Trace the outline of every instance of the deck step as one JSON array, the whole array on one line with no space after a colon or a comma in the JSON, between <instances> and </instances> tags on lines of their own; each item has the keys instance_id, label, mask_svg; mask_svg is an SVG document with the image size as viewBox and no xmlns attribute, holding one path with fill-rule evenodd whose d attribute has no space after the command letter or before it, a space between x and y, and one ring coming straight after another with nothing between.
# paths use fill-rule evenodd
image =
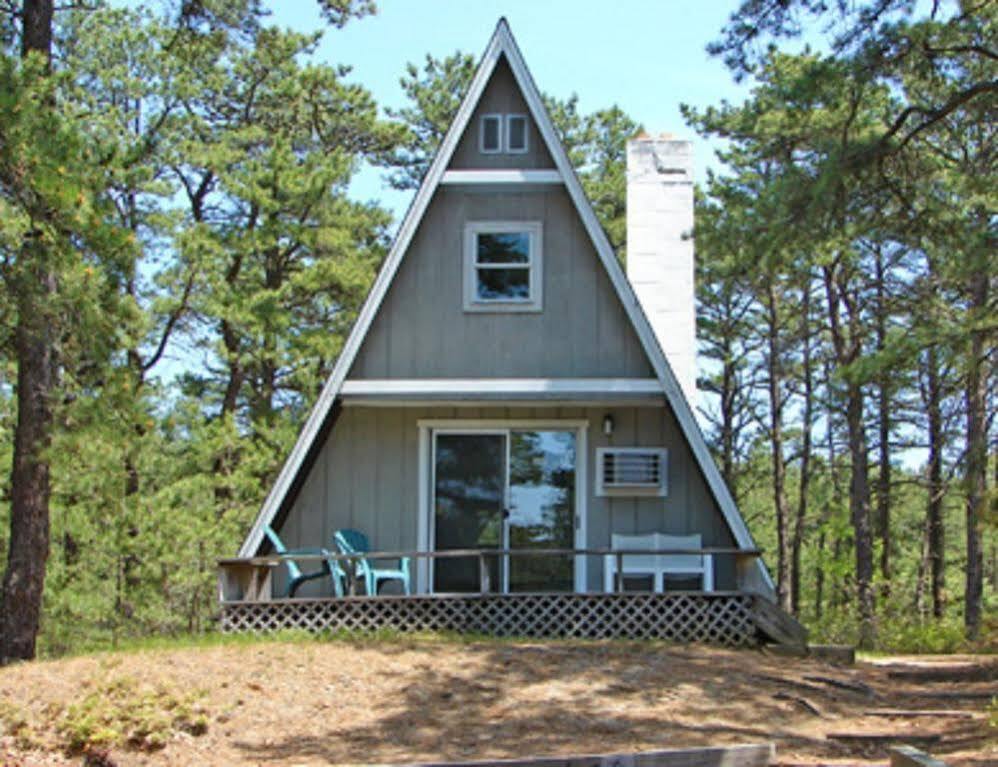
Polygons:
<instances>
[{"instance_id":1,"label":"deck step","mask_svg":"<svg viewBox=\"0 0 998 767\"><path fill-rule=\"evenodd\" d=\"M807 649L807 630L795 618L775 604L762 596L756 596L753 601L751 610L754 623L760 632L777 644L796 648L805 653Z\"/></svg>"}]
</instances>

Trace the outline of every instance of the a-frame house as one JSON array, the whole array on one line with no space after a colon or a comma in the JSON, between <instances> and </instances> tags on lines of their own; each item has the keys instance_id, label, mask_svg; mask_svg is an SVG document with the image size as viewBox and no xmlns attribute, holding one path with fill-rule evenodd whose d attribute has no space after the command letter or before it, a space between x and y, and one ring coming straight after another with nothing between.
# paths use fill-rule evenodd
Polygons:
<instances>
[{"instance_id":1,"label":"a-frame house","mask_svg":"<svg viewBox=\"0 0 998 767\"><path fill-rule=\"evenodd\" d=\"M594 214L505 20L499 21L463 102L409 210L333 370L236 559L223 564L223 617L228 603L230 628L273 627L273 617L252 619L231 610L249 598L236 587L238 565L282 550L320 547L336 554L336 531L359 531L374 552L412 552L404 572L359 586L357 601L426 600L443 595L558 596L704 595L715 607L722 595L745 601L767 602L773 589L755 544L710 454L683 389L692 395L692 250L680 231L656 253L655 215L668 221L692 221L690 169L664 167L654 146L632 148L652 159L654 181L667 197L637 186L628 192L629 232L651 232L650 252L629 246L636 264L667 264L662 285L632 286ZM335 594L354 593L357 582L345 574L352 562L340 560L294 591L294 603L335 605ZM269 563L267 596L286 595L292 569ZM688 211L669 212L668 192L681 181ZM669 265L670 248L690 248L678 270ZM617 556L606 551L655 549L648 555ZM691 339L676 352L674 335ZM640 183L641 169L629 167L629 175ZM380 565L362 559L365 573Z\"/></svg>"}]
</instances>

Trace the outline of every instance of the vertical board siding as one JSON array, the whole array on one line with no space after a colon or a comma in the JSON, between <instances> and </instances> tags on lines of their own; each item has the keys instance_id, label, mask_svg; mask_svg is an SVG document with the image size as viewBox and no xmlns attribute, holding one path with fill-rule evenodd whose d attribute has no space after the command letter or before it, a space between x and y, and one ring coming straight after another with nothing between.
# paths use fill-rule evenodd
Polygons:
<instances>
[{"instance_id":1,"label":"vertical board siding","mask_svg":"<svg viewBox=\"0 0 998 767\"><path fill-rule=\"evenodd\" d=\"M338 528L353 527L369 535L373 547L384 551L417 548L418 509L418 421L425 419L585 419L589 421L586 483L588 547L609 547L611 533L644 533L657 531L675 535L701 533L705 547L736 545L670 411L665 407L555 407L535 408L494 406L483 408L429 408L351 407L344 408L279 532L288 547L332 547L332 535ZM667 497L613 498L595 497L596 448L608 446L666 447L669 451L669 492ZM734 564L719 558L716 563L716 589L734 588ZM602 563L590 557L587 580L590 591L602 589ZM331 595L331 583L324 579L311 582L298 591L300 596ZM603 417L609 413L615 420L614 434L608 438L602 430ZM282 571L278 578L278 588L286 582Z\"/></svg>"},{"instance_id":2,"label":"vertical board siding","mask_svg":"<svg viewBox=\"0 0 998 767\"><path fill-rule=\"evenodd\" d=\"M597 377L654 377L639 340L563 188L545 191L478 193L442 188L436 193L353 364L348 378ZM543 224L543 312L497 313L465 312L463 308L463 237L465 222L475 220L542 220Z\"/></svg>"},{"instance_id":3,"label":"vertical board siding","mask_svg":"<svg viewBox=\"0 0 998 767\"><path fill-rule=\"evenodd\" d=\"M511 69L503 56L497 64L468 125L453 154L449 169L553 169L555 165L517 84ZM527 116L528 152L524 154L482 154L479 150L479 134L482 115L495 113L502 114L519 114Z\"/></svg>"},{"instance_id":4,"label":"vertical board siding","mask_svg":"<svg viewBox=\"0 0 998 767\"><path fill-rule=\"evenodd\" d=\"M436 189L347 377L352 378L590 377L656 377L567 191L562 186L471 189L445 186ZM464 312L463 292L465 224L475 220L541 221L543 225L543 310L539 312ZM499 62L448 167L457 169L486 168L550 168L555 167L504 58ZM485 155L478 151L479 118L485 113L528 114L529 153L521 155Z\"/></svg>"}]
</instances>

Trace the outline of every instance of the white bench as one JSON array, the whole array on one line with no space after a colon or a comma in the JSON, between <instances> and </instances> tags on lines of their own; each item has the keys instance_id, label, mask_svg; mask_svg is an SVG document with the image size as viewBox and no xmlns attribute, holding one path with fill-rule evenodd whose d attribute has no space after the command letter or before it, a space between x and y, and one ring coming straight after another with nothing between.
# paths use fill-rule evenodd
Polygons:
<instances>
[{"instance_id":1,"label":"white bench","mask_svg":"<svg viewBox=\"0 0 998 767\"><path fill-rule=\"evenodd\" d=\"M701 579L703 592L714 591L713 560L711 554L657 554L651 553L647 555L637 554L621 555L621 576L651 576L654 591L660 593L665 592L665 576L670 574L681 575L698 575ZM633 535L613 533L611 547L620 550L697 550L702 548L702 535L676 536L657 533ZM616 570L618 557L614 555L605 555L604 591L611 592L616 590Z\"/></svg>"}]
</instances>

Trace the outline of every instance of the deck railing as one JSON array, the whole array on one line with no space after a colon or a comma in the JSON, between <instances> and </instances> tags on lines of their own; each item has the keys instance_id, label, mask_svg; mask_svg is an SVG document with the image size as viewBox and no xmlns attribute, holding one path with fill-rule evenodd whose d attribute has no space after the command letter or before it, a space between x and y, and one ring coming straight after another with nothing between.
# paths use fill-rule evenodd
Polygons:
<instances>
[{"instance_id":1,"label":"deck railing","mask_svg":"<svg viewBox=\"0 0 998 767\"><path fill-rule=\"evenodd\" d=\"M624 581L629 575L624 566L624 557L687 556L701 556L713 561L713 557L730 556L734 560L736 591L747 593L764 593L766 589L755 563L762 550L727 547L706 547L701 548L626 549L598 548L496 548L425 551L378 551L363 553L346 553L271 555L248 558L219 558L219 598L221 602L268 601L272 599L273 572L291 558L298 563L338 563L347 574L348 596L356 596L360 560L399 560L405 557L417 564L420 560L459 559L476 558L479 571L479 594L494 593L489 559L504 557L599 557L602 561L614 557L614 577L612 593L624 592Z\"/></svg>"}]
</instances>

